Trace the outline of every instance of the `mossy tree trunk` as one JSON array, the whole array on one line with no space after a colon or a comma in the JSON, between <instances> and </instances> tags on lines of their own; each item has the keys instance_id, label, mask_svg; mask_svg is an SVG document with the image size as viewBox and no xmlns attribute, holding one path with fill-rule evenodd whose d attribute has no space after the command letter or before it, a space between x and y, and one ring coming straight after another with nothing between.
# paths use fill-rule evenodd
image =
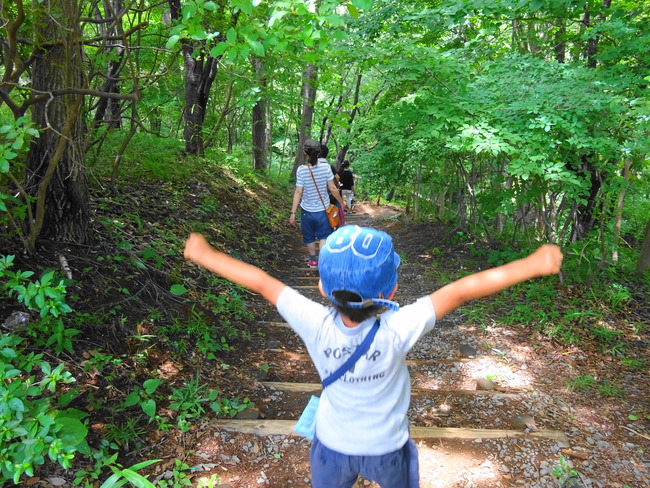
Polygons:
<instances>
[{"instance_id":1,"label":"mossy tree trunk","mask_svg":"<svg viewBox=\"0 0 650 488\"><path fill-rule=\"evenodd\" d=\"M45 0L36 7L38 14L34 23L36 47L32 72L32 86L36 93L43 93L41 100L33 105L32 119L40 129L40 137L34 140L29 152L24 185L28 193L35 198L36 206L35 219L30 225L30 249L35 249L38 239L48 239L66 242L84 243L88 236L89 210L89 194L83 152L84 124L80 112L83 99L81 95L63 93L86 87L86 80L83 69L83 53L80 36L79 7L75 0Z\"/></svg>"}]
</instances>

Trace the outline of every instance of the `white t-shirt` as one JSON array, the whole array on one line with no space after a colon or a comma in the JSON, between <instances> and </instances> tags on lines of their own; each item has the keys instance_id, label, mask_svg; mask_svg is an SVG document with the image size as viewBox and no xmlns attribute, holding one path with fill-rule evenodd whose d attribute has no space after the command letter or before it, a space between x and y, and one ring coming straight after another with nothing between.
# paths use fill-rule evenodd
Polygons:
<instances>
[{"instance_id":1,"label":"white t-shirt","mask_svg":"<svg viewBox=\"0 0 650 488\"><path fill-rule=\"evenodd\" d=\"M347 455L383 455L401 448L409 438L407 412L410 401L410 379L405 360L407 353L420 338L434 327L436 320L432 304L428 296L397 311L386 311L381 316L379 329L367 353L359 359L350 371L323 390L317 415L316 435L326 447ZM278 311L303 340L322 380L337 370L361 343L375 321L374 316L353 328L345 327L338 312L333 308L324 306L301 295L287 286L279 296L277 305Z\"/></svg>"},{"instance_id":2,"label":"white t-shirt","mask_svg":"<svg viewBox=\"0 0 650 488\"><path fill-rule=\"evenodd\" d=\"M298 168L296 175L296 186L299 188L304 188L302 198L300 204L301 208L309 212L315 212L324 211L329 205L329 197L327 187L328 181L333 180L333 175L329 164L325 163L319 163L315 166L303 165ZM311 168L321 196L322 202L314 185L314 181L310 174L309 168Z\"/></svg>"}]
</instances>

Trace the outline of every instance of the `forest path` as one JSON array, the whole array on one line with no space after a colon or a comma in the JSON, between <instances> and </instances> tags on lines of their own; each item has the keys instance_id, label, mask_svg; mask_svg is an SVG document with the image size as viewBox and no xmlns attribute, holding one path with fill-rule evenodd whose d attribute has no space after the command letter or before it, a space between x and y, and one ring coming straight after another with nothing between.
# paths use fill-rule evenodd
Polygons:
<instances>
[{"instance_id":1,"label":"forest path","mask_svg":"<svg viewBox=\"0 0 650 488\"><path fill-rule=\"evenodd\" d=\"M554 394L558 381L562 381L557 362L563 359L551 353L539 354L536 345L522 341L522 331L494 326L481 330L466 325L460 309L441 320L434 331L420 340L407 357L413 388L409 418L419 451L421 488L513 487L555 488L562 476L569 476L571 468L560 466L560 456L585 465L571 487L625 486L603 481L592 462L595 447L604 452L608 446L597 434L585 435L572 421L574 409ZM300 339L282 320L274 308L262 305L256 316L264 316L257 331L251 335L250 348L236 351L237 358L229 362L234 374L233 385L255 402L256 406L231 420L212 420L203 425L194 450L196 474L194 480L217 474L226 487L310 487L309 440L291 431L310 396L320 391L319 378ZM464 249L454 246L442 227L421 224L402 225L397 208L360 205L356 214L348 214L346 223L379 228L393 235L396 250L402 256L397 301L407 304L437 288L445 269L462 269ZM318 271L307 267L305 249L298 240L294 249L289 249L279 278L312 299L324 302L317 289ZM375 483L360 478L354 487L378 487Z\"/></svg>"}]
</instances>

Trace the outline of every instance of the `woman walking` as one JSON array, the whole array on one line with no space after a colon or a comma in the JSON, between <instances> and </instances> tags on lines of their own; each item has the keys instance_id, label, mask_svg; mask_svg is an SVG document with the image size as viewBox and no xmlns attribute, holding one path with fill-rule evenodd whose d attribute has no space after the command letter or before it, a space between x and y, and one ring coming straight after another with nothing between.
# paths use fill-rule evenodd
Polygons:
<instances>
[{"instance_id":1,"label":"woman walking","mask_svg":"<svg viewBox=\"0 0 650 488\"><path fill-rule=\"evenodd\" d=\"M298 168L296 176L296 187L289 221L291 225L296 225L296 212L299 205L301 209L301 229L304 243L309 253L308 266L314 268L318 267L318 256L316 248L316 241L320 241L320 247L324 245L326 239L333 231L328 219L325 209L329 205L328 188L340 204L345 208L345 203L338 192L330 166L326 163L318 163L321 144L313 139L309 139L304 142L302 147L307 163Z\"/></svg>"}]
</instances>

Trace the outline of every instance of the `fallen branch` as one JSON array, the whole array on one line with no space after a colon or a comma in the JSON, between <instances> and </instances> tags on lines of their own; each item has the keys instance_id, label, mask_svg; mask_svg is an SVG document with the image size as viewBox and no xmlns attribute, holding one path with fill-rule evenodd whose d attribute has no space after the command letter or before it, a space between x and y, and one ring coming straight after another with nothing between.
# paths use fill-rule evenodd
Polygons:
<instances>
[{"instance_id":1,"label":"fallen branch","mask_svg":"<svg viewBox=\"0 0 650 488\"><path fill-rule=\"evenodd\" d=\"M568 449L562 449L561 452L567 456L583 460L585 460L589 459L589 458L588 454L581 452Z\"/></svg>"},{"instance_id":2,"label":"fallen branch","mask_svg":"<svg viewBox=\"0 0 650 488\"><path fill-rule=\"evenodd\" d=\"M640 433L632 429L625 426L620 426L627 430L647 440L650 440L650 437L646 435Z\"/></svg>"},{"instance_id":3,"label":"fallen branch","mask_svg":"<svg viewBox=\"0 0 650 488\"><path fill-rule=\"evenodd\" d=\"M59 261L62 269L65 273L65 275L68 279L72 280L72 272L67 261L67 260L63 254L59 254Z\"/></svg>"}]
</instances>

